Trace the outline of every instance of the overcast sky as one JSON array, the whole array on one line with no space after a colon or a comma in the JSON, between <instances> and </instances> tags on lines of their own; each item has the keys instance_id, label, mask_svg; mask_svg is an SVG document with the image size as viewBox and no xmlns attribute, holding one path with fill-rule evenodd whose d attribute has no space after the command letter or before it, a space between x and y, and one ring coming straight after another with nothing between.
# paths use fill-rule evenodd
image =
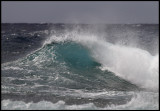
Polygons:
<instances>
[{"instance_id":1,"label":"overcast sky","mask_svg":"<svg viewBox=\"0 0 160 111\"><path fill-rule=\"evenodd\" d=\"M45 2L39 1L8 1L2 1L2 23L46 23L44 22L52 23L106 23L113 24L120 23L118 24L125 23L155 23L159 23L159 18L158 12L159 8L158 1L152 1L154 2L148 1L130 1L100 1L94 2L96 1L43 1Z\"/></svg>"}]
</instances>

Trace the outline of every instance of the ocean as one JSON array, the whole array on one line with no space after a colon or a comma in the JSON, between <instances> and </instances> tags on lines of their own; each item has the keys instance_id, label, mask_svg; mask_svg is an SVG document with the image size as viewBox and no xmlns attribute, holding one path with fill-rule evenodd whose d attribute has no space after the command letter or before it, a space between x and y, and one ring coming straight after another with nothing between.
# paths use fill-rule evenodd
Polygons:
<instances>
[{"instance_id":1,"label":"ocean","mask_svg":"<svg viewBox=\"0 0 160 111\"><path fill-rule=\"evenodd\" d=\"M41 23L29 24L31 23L2 23L1 38L1 103L2 109L18 109L22 110L26 109L45 110L111 110L155 110L159 109L159 41L159 24L63 24Z\"/></svg>"}]
</instances>

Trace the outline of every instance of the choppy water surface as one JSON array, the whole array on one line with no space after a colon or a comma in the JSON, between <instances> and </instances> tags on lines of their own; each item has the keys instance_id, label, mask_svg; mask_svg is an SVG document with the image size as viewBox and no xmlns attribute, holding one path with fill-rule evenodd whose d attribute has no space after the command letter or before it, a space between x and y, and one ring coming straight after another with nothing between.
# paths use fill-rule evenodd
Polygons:
<instances>
[{"instance_id":1,"label":"choppy water surface","mask_svg":"<svg viewBox=\"0 0 160 111\"><path fill-rule=\"evenodd\" d=\"M2 76L1 74L2 81L1 85L2 89L2 109L79 109L154 109L159 109L159 90L158 92L159 84L159 71L158 35L158 29L157 25L107 25L103 26L91 25L68 25L34 24L2 24L2 61L1 68ZM6 30L12 28L15 30Z\"/></svg>"}]
</instances>

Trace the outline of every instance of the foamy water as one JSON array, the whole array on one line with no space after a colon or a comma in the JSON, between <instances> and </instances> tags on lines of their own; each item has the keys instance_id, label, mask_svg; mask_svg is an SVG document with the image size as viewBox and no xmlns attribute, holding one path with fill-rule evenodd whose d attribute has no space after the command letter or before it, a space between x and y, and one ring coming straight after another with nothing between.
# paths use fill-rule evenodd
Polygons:
<instances>
[{"instance_id":1,"label":"foamy water","mask_svg":"<svg viewBox=\"0 0 160 111\"><path fill-rule=\"evenodd\" d=\"M44 42L43 46L24 57L14 61L2 64L2 91L3 97L2 104L2 109L17 109L21 110L25 109L30 110L36 109L53 110L83 110L87 109L100 110L106 110L110 109L115 110L133 110L137 109L141 110L152 109L159 109L159 100L158 96L159 92L158 88L159 78L159 54L152 55L149 51L140 48L135 45L124 45L117 43L112 43L107 40L107 38L99 35L88 32L79 32L76 30L51 36Z\"/></svg>"}]
</instances>

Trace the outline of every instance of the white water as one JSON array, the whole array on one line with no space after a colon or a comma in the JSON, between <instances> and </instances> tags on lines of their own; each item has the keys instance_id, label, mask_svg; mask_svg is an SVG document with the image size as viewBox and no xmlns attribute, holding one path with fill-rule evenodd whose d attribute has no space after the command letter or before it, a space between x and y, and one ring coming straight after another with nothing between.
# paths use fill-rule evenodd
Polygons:
<instances>
[{"instance_id":1,"label":"white water","mask_svg":"<svg viewBox=\"0 0 160 111\"><path fill-rule=\"evenodd\" d=\"M154 56L153 56L148 52L144 50L136 48L123 46L118 45L114 45L106 42L98 42L96 43L87 45L91 50L91 52L93 56L98 62L102 64L102 69L104 69L109 70L113 72L118 76L135 84L142 88L145 88L153 90L158 90L158 55Z\"/></svg>"},{"instance_id":2,"label":"white water","mask_svg":"<svg viewBox=\"0 0 160 111\"><path fill-rule=\"evenodd\" d=\"M113 44L108 42L103 38L96 35L91 34L87 33L77 33L76 31L72 31L74 32L66 33L63 35L50 37L44 44L47 44L52 42L56 42L73 41L81 44L87 48L88 48L91 53L91 56L98 62L102 64L101 70L109 70L113 72L118 76L132 83L137 85L142 88L145 88L151 90L157 91L158 89L158 85L159 81L158 77L159 69L158 70L159 65L158 63L159 59L159 55L152 56L148 51L144 50L134 47L125 46Z\"/></svg>"},{"instance_id":3,"label":"white water","mask_svg":"<svg viewBox=\"0 0 160 111\"><path fill-rule=\"evenodd\" d=\"M142 110L146 110L153 109L155 110L159 108L158 103L157 96L158 98L158 93L146 92L138 92L140 93L136 93L132 99L132 100L125 104L121 105L112 105L114 104L107 106L107 105L103 108L95 106L94 103L90 103L78 105L74 104L75 105L69 105L65 104L65 102L60 100L56 103L54 103L47 101L42 101L35 103L32 102L26 103L22 101L18 101L4 100L2 102L2 109L5 110L25 110L23 109L30 110L64 110L92 110L110 110L108 109L115 110L137 110L135 109Z\"/></svg>"}]
</instances>

